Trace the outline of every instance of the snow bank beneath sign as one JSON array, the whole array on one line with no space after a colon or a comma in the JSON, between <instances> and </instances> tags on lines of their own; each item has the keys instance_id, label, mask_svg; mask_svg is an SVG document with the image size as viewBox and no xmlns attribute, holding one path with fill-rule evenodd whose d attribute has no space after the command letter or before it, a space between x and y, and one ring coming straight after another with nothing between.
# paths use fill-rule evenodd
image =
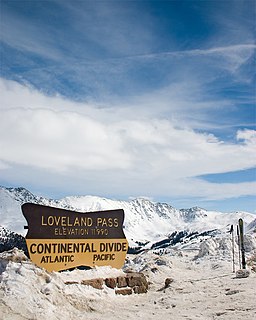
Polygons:
<instances>
[{"instance_id":1,"label":"snow bank beneath sign","mask_svg":"<svg viewBox=\"0 0 256 320\"><path fill-rule=\"evenodd\" d=\"M84 279L113 277L123 275L123 271L107 267L101 267L90 270L80 270L68 271L60 273L50 273L42 269L37 267L29 261L22 251L15 249L8 252L0 253L0 319L10 320L21 319L35 319L36 312L36 319L49 319L53 320L62 319L81 319L81 312L92 312L102 300L105 304L108 296L114 295L114 291L104 286L103 290L98 290L88 286L74 283L74 284L65 285L66 281L72 282L73 281L79 282Z\"/></svg>"},{"instance_id":2,"label":"snow bank beneath sign","mask_svg":"<svg viewBox=\"0 0 256 320\"><path fill-rule=\"evenodd\" d=\"M125 274L122 270L116 269L109 266L97 267L97 266L93 268L85 271L76 269L72 271L64 271L60 273L61 277L62 280L66 282L67 281L76 281L80 282L83 280L101 278L105 279L106 278L113 277L124 276Z\"/></svg>"},{"instance_id":3,"label":"snow bank beneath sign","mask_svg":"<svg viewBox=\"0 0 256 320\"><path fill-rule=\"evenodd\" d=\"M247 278L237 279L232 271L232 264L226 256L219 257L222 249L223 254L229 246L227 237L227 243L219 242L215 243L208 241L211 255L204 254L200 259L194 259L198 251L185 249L160 255L149 250L136 255L128 255L124 270L136 271L142 271L150 281L149 290L144 294L135 294L124 296L116 295L114 290L103 286L102 290L81 284L81 280L89 278L98 278L115 277L123 274L123 270L118 270L107 267L100 267L89 270L76 270L54 273L50 273L32 264L22 252L16 249L0 254L0 319L11 320L103 320L132 320L136 319L147 320L172 319L210 320L217 319L227 320L240 319L248 320L255 319L256 312L255 301L256 274L253 268L255 260L255 252L247 253L251 263L248 267L251 275ZM236 270L240 267L236 258Z\"/></svg>"}]
</instances>

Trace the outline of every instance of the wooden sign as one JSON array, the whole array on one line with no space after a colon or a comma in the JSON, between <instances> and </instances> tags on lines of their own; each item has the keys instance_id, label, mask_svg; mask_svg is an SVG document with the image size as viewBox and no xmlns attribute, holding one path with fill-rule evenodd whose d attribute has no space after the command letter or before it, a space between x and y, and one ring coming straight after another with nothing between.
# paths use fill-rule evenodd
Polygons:
<instances>
[{"instance_id":1,"label":"wooden sign","mask_svg":"<svg viewBox=\"0 0 256 320\"><path fill-rule=\"evenodd\" d=\"M128 248L128 244L123 231L124 213L123 209L83 213L29 203L22 204L22 212L28 223L28 232L26 236L26 242L31 260L37 265L44 268L49 271L57 271L64 270L80 266L103 266L108 265L118 269L123 266Z\"/></svg>"}]
</instances>

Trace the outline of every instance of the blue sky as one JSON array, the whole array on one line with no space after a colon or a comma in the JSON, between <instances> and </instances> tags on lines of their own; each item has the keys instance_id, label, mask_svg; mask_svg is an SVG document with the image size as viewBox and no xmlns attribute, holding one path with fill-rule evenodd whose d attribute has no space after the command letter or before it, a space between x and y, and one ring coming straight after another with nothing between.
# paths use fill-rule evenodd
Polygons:
<instances>
[{"instance_id":1,"label":"blue sky","mask_svg":"<svg viewBox=\"0 0 256 320\"><path fill-rule=\"evenodd\" d=\"M43 1L1 0L1 12L0 33L1 38L0 121L0 186L23 186L35 193L58 199L67 195L95 195L120 199L143 196L156 201L165 201L179 208L197 205L210 209L226 211L243 210L256 212L255 103L255 24L256 18L255 1L181 1L79 1L57 0Z\"/></svg>"}]
</instances>

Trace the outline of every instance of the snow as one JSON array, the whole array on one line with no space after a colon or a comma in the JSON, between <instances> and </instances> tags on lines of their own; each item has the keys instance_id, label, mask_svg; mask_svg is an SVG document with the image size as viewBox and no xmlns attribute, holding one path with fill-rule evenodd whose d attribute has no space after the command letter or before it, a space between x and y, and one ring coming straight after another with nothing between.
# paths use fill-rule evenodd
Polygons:
<instances>
[{"instance_id":1,"label":"snow","mask_svg":"<svg viewBox=\"0 0 256 320\"><path fill-rule=\"evenodd\" d=\"M101 267L95 267L91 269L85 271L76 269L72 271L65 271L61 272L61 278L66 281L78 281L90 279L103 278L123 276L126 274L120 269L116 269L109 266L103 266Z\"/></svg>"},{"instance_id":2,"label":"snow","mask_svg":"<svg viewBox=\"0 0 256 320\"><path fill-rule=\"evenodd\" d=\"M256 233L256 217L254 220L250 222L248 226L246 228L246 232L251 233Z\"/></svg>"},{"instance_id":3,"label":"snow","mask_svg":"<svg viewBox=\"0 0 256 320\"><path fill-rule=\"evenodd\" d=\"M24 234L23 226L27 224L27 223L21 212L21 203L17 200L15 199L13 194L7 190L1 187L0 192L0 217L1 225L11 230L19 233Z\"/></svg>"},{"instance_id":4,"label":"snow","mask_svg":"<svg viewBox=\"0 0 256 320\"><path fill-rule=\"evenodd\" d=\"M255 294L256 282L256 248L255 215L244 212L225 213L209 211L197 207L179 210L165 203L154 203L145 199L135 199L131 201L120 201L90 196L70 197L59 200L53 200L35 196L24 188L7 188L1 187L0 192L0 230L0 240L4 241L12 236L15 241L19 238L12 231L25 235L23 226L27 224L21 212L21 203L30 202L83 212L124 208L125 214L125 232L130 245L137 245L139 241L148 243L142 252L136 255L128 254L123 269L118 270L108 266L95 268L88 270L77 270L51 273L34 265L18 248L0 253L0 320L64 320L135 319L155 320L160 318L167 319L231 320L236 319L251 320L256 318ZM82 284L82 280L98 278L118 277L129 271L144 272L149 282L149 291L144 294L133 294L128 296L116 295L114 290L104 286L102 290ZM228 232L231 224L236 225L239 218L244 218L246 233L244 241L246 258L248 262L248 270L252 270L248 278L236 278L232 270L232 238ZM165 248L150 249L153 243L167 238L175 231L182 232L186 230L185 237L173 245L168 244ZM239 269L239 260L238 247L235 236L235 269ZM169 277L170 285L166 287L164 282ZM192 235L188 232L198 232Z\"/></svg>"},{"instance_id":5,"label":"snow","mask_svg":"<svg viewBox=\"0 0 256 320\"><path fill-rule=\"evenodd\" d=\"M171 232L185 230L201 232L207 230L218 229L225 232L230 224L236 224L239 218L243 218L246 227L256 217L251 213L243 212L225 213L205 210L197 207L179 210L165 203L155 203L145 199L135 199L131 201L122 201L114 200L92 196L74 196L68 197L58 200L53 200L35 196L24 188L9 188L0 187L0 217L1 225L10 230L25 235L24 227L27 223L22 214L21 209L21 205L26 202L32 202L45 205L82 212L87 212L118 209L124 209L125 214L124 231L130 246L137 246L136 241L144 242L148 241L155 242L167 237Z\"/></svg>"},{"instance_id":6,"label":"snow","mask_svg":"<svg viewBox=\"0 0 256 320\"><path fill-rule=\"evenodd\" d=\"M170 255L158 256L149 251L135 256L130 254L125 269L141 271L146 275L150 283L149 290L146 294L135 294L128 296L115 295L114 290L105 287L101 290L80 284L81 279L116 276L122 274L123 270L117 270L107 267L101 267L90 270L74 270L69 272L49 273L35 266L25 257L21 251L15 250L0 254L0 319L11 320L43 320L47 319L56 320L82 319L90 320L107 319L105 320L142 319L149 320L162 318L167 319L197 319L206 320L218 319L231 320L236 319L251 320L255 318L256 313L255 298L256 274L252 272L248 278L237 279L233 273L230 261L218 259L216 255L203 257L194 260L194 252L188 251ZM166 289L164 285L166 277L173 280ZM64 284L72 279L78 282L73 284Z\"/></svg>"}]
</instances>

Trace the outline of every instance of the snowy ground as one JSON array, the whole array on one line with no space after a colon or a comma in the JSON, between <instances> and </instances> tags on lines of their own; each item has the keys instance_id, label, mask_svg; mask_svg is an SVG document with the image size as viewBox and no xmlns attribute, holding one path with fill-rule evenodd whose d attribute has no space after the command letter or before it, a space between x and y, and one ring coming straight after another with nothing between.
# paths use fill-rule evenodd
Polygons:
<instances>
[{"instance_id":1,"label":"snowy ground","mask_svg":"<svg viewBox=\"0 0 256 320\"><path fill-rule=\"evenodd\" d=\"M150 283L149 291L145 294L133 294L129 296L115 295L114 290L105 287L101 290L79 284L65 284L65 282L80 281L84 279L92 278L118 276L124 271L105 267L87 271L77 270L59 273L49 273L35 266L23 256L21 252L17 251L13 253L0 253L0 320L19 320L23 319L34 320L54 320L85 319L89 320L112 319L143 319L147 320L154 319L196 319L251 320L256 319L256 305L255 301L256 287L256 275L253 271L248 278L237 279L232 271L232 263L226 259L219 259L215 256L209 256L194 260L195 251L185 251L181 254L159 256L150 252L143 253L135 256L129 255L126 268L138 271L142 269ZM164 288L165 278L172 278L173 281L168 288Z\"/></svg>"}]
</instances>

